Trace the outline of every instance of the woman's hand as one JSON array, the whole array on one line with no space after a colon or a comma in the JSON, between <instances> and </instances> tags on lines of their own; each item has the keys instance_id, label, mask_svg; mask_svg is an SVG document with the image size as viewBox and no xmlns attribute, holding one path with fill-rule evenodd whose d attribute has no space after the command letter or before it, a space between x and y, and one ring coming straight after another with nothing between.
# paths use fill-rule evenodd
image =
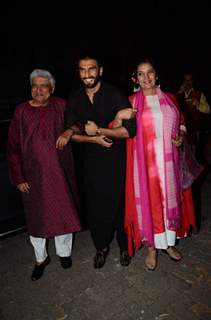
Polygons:
<instances>
[{"instance_id":1,"label":"woman's hand","mask_svg":"<svg viewBox=\"0 0 211 320\"><path fill-rule=\"evenodd\" d=\"M183 137L178 135L178 133L175 138L174 140L172 137L172 143L176 145L176 147L180 147L182 145L183 141Z\"/></svg>"},{"instance_id":2,"label":"woman's hand","mask_svg":"<svg viewBox=\"0 0 211 320\"><path fill-rule=\"evenodd\" d=\"M20 192L25 193L29 193L30 189L30 187L28 183L26 182L25 182L18 184L17 187Z\"/></svg>"}]
</instances>

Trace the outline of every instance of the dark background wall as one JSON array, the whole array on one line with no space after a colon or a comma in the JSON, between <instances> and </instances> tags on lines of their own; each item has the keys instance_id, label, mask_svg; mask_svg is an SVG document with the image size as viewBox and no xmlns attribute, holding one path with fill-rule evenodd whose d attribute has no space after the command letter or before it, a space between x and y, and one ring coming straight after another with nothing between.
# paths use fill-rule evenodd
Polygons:
<instances>
[{"instance_id":1,"label":"dark background wall","mask_svg":"<svg viewBox=\"0 0 211 320\"><path fill-rule=\"evenodd\" d=\"M178 87L184 71L191 69L195 74L199 86L203 88L209 99L211 85L210 73L211 69L210 16L208 8L204 1L198 1L194 4L190 1L127 1L126 4L118 3L118 4L100 1L98 5L94 5L91 1L87 2L67 3L58 2L55 4L43 2L34 2L22 8L20 3L8 5L8 8L1 12L1 22L0 35L1 39L0 62L1 75L0 80L1 89L0 94L0 99L15 98L27 98L29 94L29 84L28 80L29 74L34 68L47 68L56 76L56 95L67 97L69 92L78 86L78 81L75 64L78 52L81 48L94 47L100 51L105 68L104 77L124 88L129 93L131 89L130 77L134 63L139 56L146 55L153 56L158 62L161 84L164 89L173 91Z\"/></svg>"}]
</instances>

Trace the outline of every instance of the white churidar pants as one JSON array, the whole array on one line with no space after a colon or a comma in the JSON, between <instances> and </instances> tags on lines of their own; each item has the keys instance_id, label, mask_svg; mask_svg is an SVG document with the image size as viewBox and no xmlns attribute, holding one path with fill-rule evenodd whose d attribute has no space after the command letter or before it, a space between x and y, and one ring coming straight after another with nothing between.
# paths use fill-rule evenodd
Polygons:
<instances>
[{"instance_id":1,"label":"white churidar pants","mask_svg":"<svg viewBox=\"0 0 211 320\"><path fill-rule=\"evenodd\" d=\"M61 257L66 257L71 256L72 246L72 240L73 236L71 232L70 234L68 234L57 236L54 237L56 252L57 255ZM46 238L42 238L38 237L30 236L30 241L34 249L36 260L37 263L41 263L45 260L47 256L46 243Z\"/></svg>"}]
</instances>

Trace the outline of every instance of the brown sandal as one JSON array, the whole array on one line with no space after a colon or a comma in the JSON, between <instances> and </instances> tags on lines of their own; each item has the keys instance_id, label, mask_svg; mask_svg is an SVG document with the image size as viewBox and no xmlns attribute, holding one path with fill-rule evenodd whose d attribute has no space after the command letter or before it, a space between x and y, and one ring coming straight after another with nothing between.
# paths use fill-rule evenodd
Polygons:
<instances>
[{"instance_id":1,"label":"brown sandal","mask_svg":"<svg viewBox=\"0 0 211 320\"><path fill-rule=\"evenodd\" d=\"M162 250L162 252L163 252L169 256L172 260L177 262L181 261L182 257L181 253L177 250L175 246L169 246L166 250Z\"/></svg>"}]
</instances>

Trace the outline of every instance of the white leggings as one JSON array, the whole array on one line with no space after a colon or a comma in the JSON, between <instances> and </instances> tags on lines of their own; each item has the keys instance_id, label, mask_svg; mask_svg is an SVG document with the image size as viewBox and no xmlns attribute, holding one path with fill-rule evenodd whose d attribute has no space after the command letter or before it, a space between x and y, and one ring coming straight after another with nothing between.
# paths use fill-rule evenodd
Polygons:
<instances>
[{"instance_id":1,"label":"white leggings","mask_svg":"<svg viewBox=\"0 0 211 320\"><path fill-rule=\"evenodd\" d=\"M72 247L72 233L69 234L67 234L54 237L56 252L57 255L61 257L66 257L71 255ZM46 243L46 238L42 238L38 237L30 236L30 240L35 252L36 262L41 263L45 260L47 256Z\"/></svg>"}]
</instances>

